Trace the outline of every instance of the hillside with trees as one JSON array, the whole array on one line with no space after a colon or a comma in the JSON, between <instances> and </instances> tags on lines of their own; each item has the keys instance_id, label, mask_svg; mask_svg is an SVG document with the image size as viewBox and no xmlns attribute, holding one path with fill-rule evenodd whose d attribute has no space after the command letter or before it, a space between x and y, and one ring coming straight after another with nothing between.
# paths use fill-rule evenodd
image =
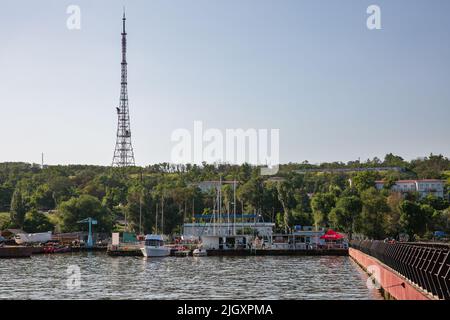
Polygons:
<instances>
[{"instance_id":1,"label":"hillside with trees","mask_svg":"<svg viewBox=\"0 0 450 320\"><path fill-rule=\"evenodd\" d=\"M139 218L142 211L142 225L145 233L154 232L156 212L164 211L163 233L180 233L183 222L193 221L194 215L210 213L214 206L215 191L203 192L198 188L197 183L211 180L237 181L237 213L257 213L266 221L274 221L278 232L288 231L295 225L315 225L335 228L352 236L356 234L374 239L395 238L401 233L406 233L417 239L430 239L434 230L450 232L449 188L450 184L450 160L442 155L433 155L408 162L393 154L387 154L383 160L376 158L362 162L358 161L327 163L314 165L307 162L282 164L276 179L269 176L261 176L259 168L248 164L238 165L217 164L189 165L156 164L145 167L116 168L84 165L52 166L41 167L35 164L21 163L0 163L0 229L18 227L30 232L48 231L67 232L82 230L87 227L76 222L87 217L98 219L98 231L109 232L123 228L123 221L127 221L128 227L135 231L139 231ZM389 187L399 179L420 179L425 178L446 179L447 190L444 199L431 196L422 198L413 193L403 195L390 191ZM397 167L402 169L391 171L297 172L305 169L368 168L374 167ZM233 212L233 189L231 184L222 184L223 212ZM375 181L380 179L387 181L385 189L380 190L375 189Z\"/></svg>"}]
</instances>

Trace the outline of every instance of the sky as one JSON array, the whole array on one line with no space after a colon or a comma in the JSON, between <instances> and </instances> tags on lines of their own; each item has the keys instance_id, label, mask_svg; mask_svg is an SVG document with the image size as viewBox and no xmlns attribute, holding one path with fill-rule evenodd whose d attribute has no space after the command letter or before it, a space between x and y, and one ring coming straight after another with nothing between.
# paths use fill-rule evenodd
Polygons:
<instances>
[{"instance_id":1,"label":"sky","mask_svg":"<svg viewBox=\"0 0 450 320\"><path fill-rule=\"evenodd\" d=\"M122 1L2 0L0 14L0 135L1 139L0 162L19 161L40 163L43 151L46 164L111 164L115 144L120 87L121 31L122 7L126 6L128 41L128 84L132 137L137 165L170 162L173 145L171 135L174 130L184 128L193 131L194 121L202 121L205 128L280 129L280 163L308 161L314 163L382 157L391 152L409 160L435 153L450 157L450 18L450 0L370 0L142 0ZM369 30L366 25L368 5L377 4L381 10L381 30ZM68 5L78 5L81 11L81 30L69 30L66 25Z\"/></svg>"}]
</instances>

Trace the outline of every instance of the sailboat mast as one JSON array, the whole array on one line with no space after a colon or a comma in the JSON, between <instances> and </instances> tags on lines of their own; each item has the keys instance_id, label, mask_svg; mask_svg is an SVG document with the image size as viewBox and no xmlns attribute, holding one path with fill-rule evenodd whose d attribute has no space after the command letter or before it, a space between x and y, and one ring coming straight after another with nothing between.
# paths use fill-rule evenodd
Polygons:
<instances>
[{"instance_id":1,"label":"sailboat mast","mask_svg":"<svg viewBox=\"0 0 450 320\"><path fill-rule=\"evenodd\" d=\"M213 214L212 218L213 226L213 234L215 237L216 233L216 212L217 196L217 187L216 189L216 193L213 199Z\"/></svg>"},{"instance_id":2,"label":"sailboat mast","mask_svg":"<svg viewBox=\"0 0 450 320\"><path fill-rule=\"evenodd\" d=\"M141 189L140 191L139 208L139 232L141 236L143 232L142 231L142 199L143 187L142 189L143 183L143 176L142 171L141 169L140 178Z\"/></svg>"},{"instance_id":3,"label":"sailboat mast","mask_svg":"<svg viewBox=\"0 0 450 320\"><path fill-rule=\"evenodd\" d=\"M158 234L158 203L156 203L156 214L155 229L155 234Z\"/></svg>"},{"instance_id":4,"label":"sailboat mast","mask_svg":"<svg viewBox=\"0 0 450 320\"><path fill-rule=\"evenodd\" d=\"M164 195L162 196L161 211L161 232L163 236L164 234Z\"/></svg>"},{"instance_id":5,"label":"sailboat mast","mask_svg":"<svg viewBox=\"0 0 450 320\"><path fill-rule=\"evenodd\" d=\"M234 215L233 232L235 236L236 234L236 180L234 180L233 183L233 205Z\"/></svg>"},{"instance_id":6,"label":"sailboat mast","mask_svg":"<svg viewBox=\"0 0 450 320\"><path fill-rule=\"evenodd\" d=\"M219 197L218 201L219 205L219 212L218 210L219 216L219 220L220 234L222 234L222 226L223 222L221 210L222 206L222 186L222 178L220 175L219 184Z\"/></svg>"}]
</instances>

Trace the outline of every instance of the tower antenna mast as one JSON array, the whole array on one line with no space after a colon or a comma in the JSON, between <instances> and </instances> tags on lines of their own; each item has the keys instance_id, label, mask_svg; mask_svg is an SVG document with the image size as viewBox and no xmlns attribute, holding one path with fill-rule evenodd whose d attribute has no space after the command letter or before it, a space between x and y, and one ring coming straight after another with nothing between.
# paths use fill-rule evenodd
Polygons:
<instances>
[{"instance_id":1,"label":"tower antenna mast","mask_svg":"<svg viewBox=\"0 0 450 320\"><path fill-rule=\"evenodd\" d=\"M134 166L135 162L134 153L131 140L131 131L129 110L128 101L127 76L127 66L126 53L127 41L125 8L124 7L122 22L122 51L121 74L121 86L119 107L116 108L118 120L115 149L112 164L112 166L121 167Z\"/></svg>"}]
</instances>

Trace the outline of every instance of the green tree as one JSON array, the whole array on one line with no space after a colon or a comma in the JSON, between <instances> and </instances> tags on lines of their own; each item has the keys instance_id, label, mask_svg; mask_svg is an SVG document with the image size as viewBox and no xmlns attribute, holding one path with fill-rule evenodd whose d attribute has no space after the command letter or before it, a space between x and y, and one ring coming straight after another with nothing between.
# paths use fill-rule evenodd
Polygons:
<instances>
[{"instance_id":1,"label":"green tree","mask_svg":"<svg viewBox=\"0 0 450 320\"><path fill-rule=\"evenodd\" d=\"M441 179L443 170L450 170L450 160L442 155L438 155L430 154L430 156L424 159L412 160L411 165L412 169L416 172L419 178L424 179L430 178L431 179Z\"/></svg>"},{"instance_id":2,"label":"green tree","mask_svg":"<svg viewBox=\"0 0 450 320\"><path fill-rule=\"evenodd\" d=\"M375 187L375 181L377 180L378 176L376 172L368 171L364 171L357 173L353 178L353 183L355 187L360 193L370 188Z\"/></svg>"},{"instance_id":3,"label":"green tree","mask_svg":"<svg viewBox=\"0 0 450 320\"><path fill-rule=\"evenodd\" d=\"M401 225L400 220L401 212L400 205L404 199L401 194L402 193L397 192L393 192L388 195L386 202L389 208L389 210L387 213L385 224L385 231L388 236L395 237L401 232Z\"/></svg>"},{"instance_id":4,"label":"green tree","mask_svg":"<svg viewBox=\"0 0 450 320\"><path fill-rule=\"evenodd\" d=\"M31 233L42 232L53 231L54 227L54 225L53 225L45 214L41 212L39 212L35 209L33 209L33 210L27 213L25 217L24 226L24 231Z\"/></svg>"},{"instance_id":5,"label":"green tree","mask_svg":"<svg viewBox=\"0 0 450 320\"><path fill-rule=\"evenodd\" d=\"M44 183L44 184L38 186L35 191L32 195L30 201L32 206L37 209L43 210L47 210L54 209L55 207L55 202L53 198L53 193L48 184Z\"/></svg>"},{"instance_id":6,"label":"green tree","mask_svg":"<svg viewBox=\"0 0 450 320\"><path fill-rule=\"evenodd\" d=\"M0 212L0 230L8 229L11 224L10 214L5 212Z\"/></svg>"},{"instance_id":7,"label":"green tree","mask_svg":"<svg viewBox=\"0 0 450 320\"><path fill-rule=\"evenodd\" d=\"M71 232L81 230L87 230L87 226L84 224L80 224L77 222L89 217L96 219L98 221L97 230L103 232L110 232L112 227L112 218L108 210L101 203L97 198L89 195L82 195L78 198L74 197L66 201L62 202L58 208L58 212L60 216L62 225L62 230L66 232Z\"/></svg>"},{"instance_id":8,"label":"green tree","mask_svg":"<svg viewBox=\"0 0 450 320\"><path fill-rule=\"evenodd\" d=\"M4 185L0 185L0 211L8 211L10 207L12 197L14 190L14 188L9 184L2 184Z\"/></svg>"},{"instance_id":9,"label":"green tree","mask_svg":"<svg viewBox=\"0 0 450 320\"><path fill-rule=\"evenodd\" d=\"M155 220L155 216L153 210L153 203L151 195L143 186L136 185L129 188L127 199L127 204L125 208L126 213L127 217L127 221L131 229L136 232L140 232L140 224L142 224L142 232L150 232L154 226Z\"/></svg>"},{"instance_id":10,"label":"green tree","mask_svg":"<svg viewBox=\"0 0 450 320\"><path fill-rule=\"evenodd\" d=\"M256 211L261 208L263 192L262 179L259 177L253 177L246 182L237 189L237 197L246 205L246 209L250 211Z\"/></svg>"},{"instance_id":11,"label":"green tree","mask_svg":"<svg viewBox=\"0 0 450 320\"><path fill-rule=\"evenodd\" d=\"M431 206L433 209L438 210L443 210L449 207L449 205L448 201L443 198L435 196L436 195L429 194L421 200L421 203L424 204Z\"/></svg>"},{"instance_id":12,"label":"green tree","mask_svg":"<svg viewBox=\"0 0 450 320\"><path fill-rule=\"evenodd\" d=\"M316 193L311 200L311 205L313 214L313 218L316 228L322 225L328 225L328 216L331 211L335 206L336 200L335 196L331 193Z\"/></svg>"},{"instance_id":13,"label":"green tree","mask_svg":"<svg viewBox=\"0 0 450 320\"><path fill-rule=\"evenodd\" d=\"M384 159L383 165L391 167L402 167L406 166L406 163L402 157L389 153L388 155L387 153Z\"/></svg>"},{"instance_id":14,"label":"green tree","mask_svg":"<svg viewBox=\"0 0 450 320\"><path fill-rule=\"evenodd\" d=\"M417 203L408 200L404 200L400 205L401 214L400 217L400 222L403 229L406 232L412 237L415 237L415 235L422 236L425 232L428 221L428 217L424 213L425 210Z\"/></svg>"},{"instance_id":15,"label":"green tree","mask_svg":"<svg viewBox=\"0 0 450 320\"><path fill-rule=\"evenodd\" d=\"M16 188L13 194L11 202L11 206L10 212L11 222L13 226L22 228L24 223L25 215L27 211L27 206L24 200L22 195L22 191L18 188Z\"/></svg>"},{"instance_id":16,"label":"green tree","mask_svg":"<svg viewBox=\"0 0 450 320\"><path fill-rule=\"evenodd\" d=\"M287 181L282 181L277 183L277 187L278 199L282 206L283 210L283 221L282 225L286 233L288 230L291 212L290 211L294 206L295 201L292 188L289 182Z\"/></svg>"},{"instance_id":17,"label":"green tree","mask_svg":"<svg viewBox=\"0 0 450 320\"><path fill-rule=\"evenodd\" d=\"M313 221L312 212L298 211L295 208L293 211L292 209L292 214L290 215L290 219L289 224L292 225L296 225L307 226L312 225Z\"/></svg>"},{"instance_id":18,"label":"green tree","mask_svg":"<svg viewBox=\"0 0 450 320\"><path fill-rule=\"evenodd\" d=\"M362 208L362 202L360 198L356 196L350 196L346 197L343 197L338 200L335 208L331 211L330 216L330 222L336 227L343 230L344 232L348 233L349 239L352 239L352 234L354 230L355 226L355 222L361 214Z\"/></svg>"},{"instance_id":19,"label":"green tree","mask_svg":"<svg viewBox=\"0 0 450 320\"><path fill-rule=\"evenodd\" d=\"M447 209L442 211L435 211L435 212L432 217L432 225L433 231L443 231L447 233L448 234L450 234L450 208Z\"/></svg>"},{"instance_id":20,"label":"green tree","mask_svg":"<svg viewBox=\"0 0 450 320\"><path fill-rule=\"evenodd\" d=\"M370 238L375 239L383 239L386 235L384 227L386 224L386 216L389 211L389 208L387 204L386 199L383 195L374 188L369 188L361 193L361 198L363 205L362 210L361 217L358 222L358 227L357 229Z\"/></svg>"},{"instance_id":21,"label":"green tree","mask_svg":"<svg viewBox=\"0 0 450 320\"><path fill-rule=\"evenodd\" d=\"M62 201L68 200L73 194L72 189L73 186L71 181L68 177L62 176L58 176L56 177L52 177L48 182L50 190L52 191L52 196L54 200L55 204L55 208Z\"/></svg>"}]
</instances>

